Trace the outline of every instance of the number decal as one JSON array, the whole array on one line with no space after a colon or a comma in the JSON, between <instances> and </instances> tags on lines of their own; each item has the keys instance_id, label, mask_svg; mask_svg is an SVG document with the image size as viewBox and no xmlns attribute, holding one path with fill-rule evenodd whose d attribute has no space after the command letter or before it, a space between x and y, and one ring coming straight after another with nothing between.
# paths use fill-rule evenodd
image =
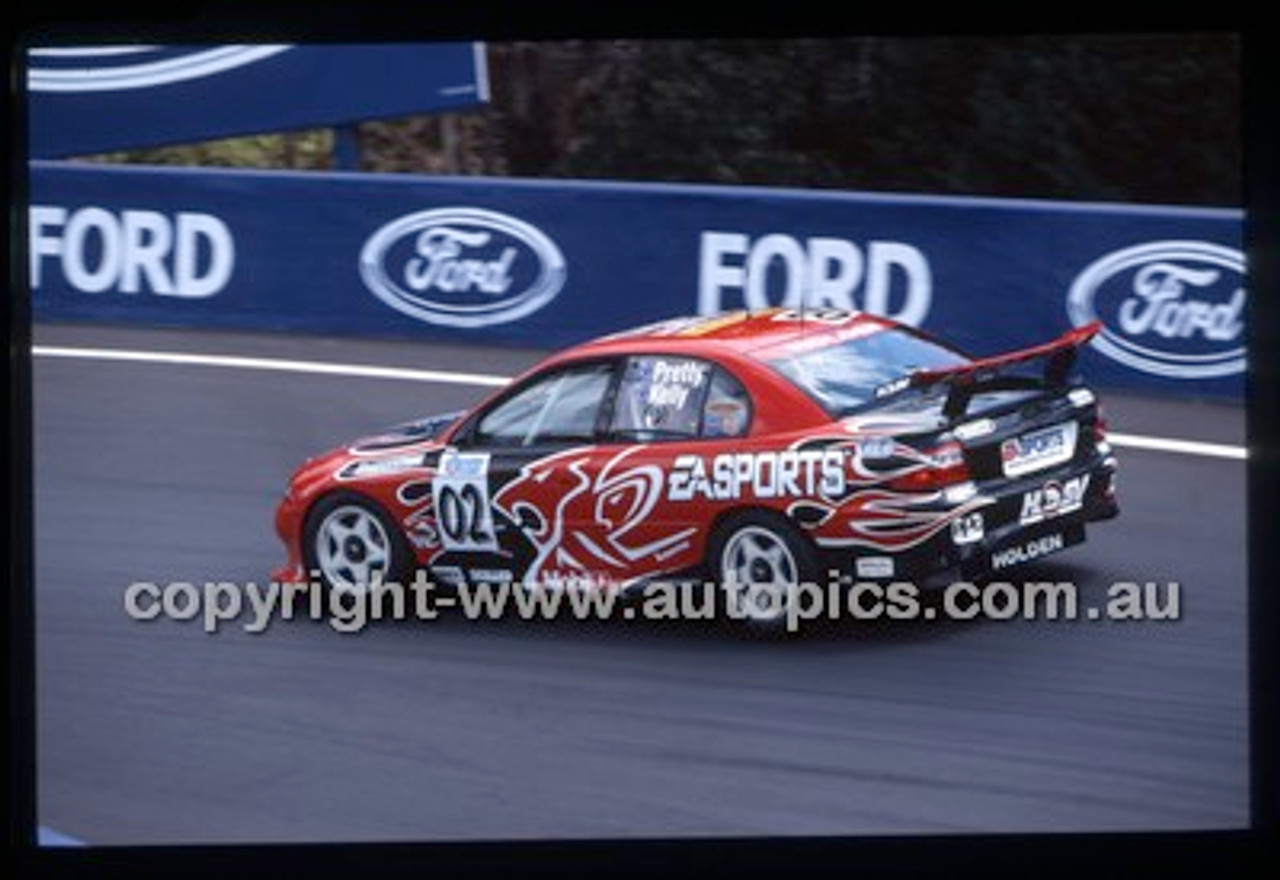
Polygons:
<instances>
[{"instance_id":1,"label":"number decal","mask_svg":"<svg viewBox=\"0 0 1280 880\"><path fill-rule=\"evenodd\" d=\"M489 460L488 453L461 453L449 450L442 454L437 474L432 483L434 508L443 546L450 551L493 551L497 549L490 504L487 479Z\"/></svg>"},{"instance_id":2,"label":"number decal","mask_svg":"<svg viewBox=\"0 0 1280 880\"><path fill-rule=\"evenodd\" d=\"M481 490L472 483L467 483L457 487L450 485L439 486L438 505L440 526L451 545L459 549L465 545L469 548L487 546L492 538L486 525L487 507Z\"/></svg>"}]
</instances>

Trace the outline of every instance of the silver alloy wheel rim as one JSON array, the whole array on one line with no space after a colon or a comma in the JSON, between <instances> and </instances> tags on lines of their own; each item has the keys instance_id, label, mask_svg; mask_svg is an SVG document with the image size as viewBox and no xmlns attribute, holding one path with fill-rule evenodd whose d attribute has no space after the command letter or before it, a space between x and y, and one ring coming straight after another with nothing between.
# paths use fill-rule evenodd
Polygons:
<instances>
[{"instance_id":1,"label":"silver alloy wheel rim","mask_svg":"<svg viewBox=\"0 0 1280 880\"><path fill-rule=\"evenodd\" d=\"M332 587L338 590L363 594L368 591L374 580L385 576L390 566L391 546L386 530L376 516L360 505L343 505L328 513L318 527L315 539L316 558L321 572Z\"/></svg>"},{"instance_id":2,"label":"silver alloy wheel rim","mask_svg":"<svg viewBox=\"0 0 1280 880\"><path fill-rule=\"evenodd\" d=\"M721 554L721 568L722 587L727 591L736 613L752 620L768 623L784 616L795 598L799 579L796 561L785 541L773 532L761 526L746 526L732 533Z\"/></svg>"}]
</instances>

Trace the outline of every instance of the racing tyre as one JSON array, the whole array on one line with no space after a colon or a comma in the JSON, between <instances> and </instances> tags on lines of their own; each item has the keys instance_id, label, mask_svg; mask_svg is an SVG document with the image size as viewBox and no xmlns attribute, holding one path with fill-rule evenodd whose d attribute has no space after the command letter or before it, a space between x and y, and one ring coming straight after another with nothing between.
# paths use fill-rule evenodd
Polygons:
<instances>
[{"instance_id":1,"label":"racing tyre","mask_svg":"<svg viewBox=\"0 0 1280 880\"><path fill-rule=\"evenodd\" d=\"M819 566L816 551L807 538L782 516L762 511L750 511L732 515L716 530L708 549L707 568L719 592L721 618L733 625L745 627L749 634L774 636L795 633L803 619L801 584L817 584ZM789 620L798 622L789 629Z\"/></svg>"},{"instance_id":2,"label":"racing tyre","mask_svg":"<svg viewBox=\"0 0 1280 880\"><path fill-rule=\"evenodd\" d=\"M405 539L387 513L374 501L353 493L336 493L320 500L309 512L304 528L303 549L308 571L319 571L321 581L329 591L367 592L375 582L403 582L411 567L412 554Z\"/></svg>"}]
</instances>

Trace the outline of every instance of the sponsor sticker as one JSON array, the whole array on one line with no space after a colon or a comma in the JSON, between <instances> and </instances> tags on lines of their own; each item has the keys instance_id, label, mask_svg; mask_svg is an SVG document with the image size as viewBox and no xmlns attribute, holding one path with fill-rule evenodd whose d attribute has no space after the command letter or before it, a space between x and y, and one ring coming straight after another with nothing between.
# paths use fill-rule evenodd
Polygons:
<instances>
[{"instance_id":1,"label":"sponsor sticker","mask_svg":"<svg viewBox=\"0 0 1280 880\"><path fill-rule=\"evenodd\" d=\"M1079 510L1082 506L1091 477L1086 474L1063 481L1050 480L1038 488L1024 493L1020 519L1021 525L1028 525Z\"/></svg>"},{"instance_id":2,"label":"sponsor sticker","mask_svg":"<svg viewBox=\"0 0 1280 880\"><path fill-rule=\"evenodd\" d=\"M894 456L895 441L889 437L877 437L860 440L855 444L860 458L867 461L888 459Z\"/></svg>"},{"instance_id":3,"label":"sponsor sticker","mask_svg":"<svg viewBox=\"0 0 1280 880\"><path fill-rule=\"evenodd\" d=\"M711 500L735 500L748 497L759 499L814 496L838 497L843 494L846 486L845 453L838 449L822 449L751 453L723 453L710 459L694 454L677 455L668 474L667 496L670 501Z\"/></svg>"},{"instance_id":4,"label":"sponsor sticker","mask_svg":"<svg viewBox=\"0 0 1280 880\"><path fill-rule=\"evenodd\" d=\"M885 578L894 576L895 566L893 557L883 556L868 556L858 558L855 563L855 571L857 576L861 578Z\"/></svg>"},{"instance_id":5,"label":"sponsor sticker","mask_svg":"<svg viewBox=\"0 0 1280 880\"><path fill-rule=\"evenodd\" d=\"M1068 392L1067 398L1075 408L1083 408L1092 404L1096 401L1096 397L1090 389L1086 388L1075 388Z\"/></svg>"},{"instance_id":6,"label":"sponsor sticker","mask_svg":"<svg viewBox=\"0 0 1280 880\"><path fill-rule=\"evenodd\" d=\"M359 478L368 478L394 474L422 467L423 455L420 451L412 454L356 460L345 465L334 477L339 480L349 480Z\"/></svg>"},{"instance_id":7,"label":"sponsor sticker","mask_svg":"<svg viewBox=\"0 0 1280 880\"><path fill-rule=\"evenodd\" d=\"M1078 430L1077 422L1071 421L1006 440L1001 444L1002 465L1005 476L1016 477L1042 470L1070 460L1074 454Z\"/></svg>"},{"instance_id":8,"label":"sponsor sticker","mask_svg":"<svg viewBox=\"0 0 1280 880\"><path fill-rule=\"evenodd\" d=\"M873 396L877 398L888 396L899 392L908 388L911 382L911 377L908 375L890 381L878 386L874 389Z\"/></svg>"},{"instance_id":9,"label":"sponsor sticker","mask_svg":"<svg viewBox=\"0 0 1280 880\"><path fill-rule=\"evenodd\" d=\"M462 569L456 566L452 566L436 565L429 568L436 583L449 587L459 587L465 584L466 579Z\"/></svg>"},{"instance_id":10,"label":"sponsor sticker","mask_svg":"<svg viewBox=\"0 0 1280 880\"><path fill-rule=\"evenodd\" d=\"M984 536L984 522L982 514L977 511L960 517L952 521L951 528L953 542L958 545L965 545L980 542Z\"/></svg>"},{"instance_id":11,"label":"sponsor sticker","mask_svg":"<svg viewBox=\"0 0 1280 880\"><path fill-rule=\"evenodd\" d=\"M992 419L986 417L960 425L954 429L953 434L957 440L967 441L987 435L995 431L996 425Z\"/></svg>"},{"instance_id":12,"label":"sponsor sticker","mask_svg":"<svg viewBox=\"0 0 1280 880\"><path fill-rule=\"evenodd\" d=\"M991 570L998 570L1028 562L1063 549L1068 545L1064 536L1060 531L1039 537L992 554L991 561Z\"/></svg>"}]
</instances>

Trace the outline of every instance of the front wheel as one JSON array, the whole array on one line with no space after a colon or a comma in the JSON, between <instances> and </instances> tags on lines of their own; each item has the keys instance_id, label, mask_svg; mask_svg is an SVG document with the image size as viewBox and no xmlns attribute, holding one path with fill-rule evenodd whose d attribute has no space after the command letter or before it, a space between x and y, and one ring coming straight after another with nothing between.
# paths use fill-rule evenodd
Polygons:
<instances>
[{"instance_id":1,"label":"front wheel","mask_svg":"<svg viewBox=\"0 0 1280 880\"><path fill-rule=\"evenodd\" d=\"M721 607L731 621L744 623L751 630L763 633L780 633L791 622L799 619L800 585L816 583L818 568L817 556L812 544L784 517L760 512L744 512L733 516L721 525L710 544L708 555L708 568L715 578L723 600Z\"/></svg>"},{"instance_id":2,"label":"front wheel","mask_svg":"<svg viewBox=\"0 0 1280 880\"><path fill-rule=\"evenodd\" d=\"M410 567L410 550L391 518L375 502L353 493L340 493L323 498L308 514L304 534L304 551L309 570L317 570L327 589L364 594L377 582L400 582Z\"/></svg>"}]
</instances>

